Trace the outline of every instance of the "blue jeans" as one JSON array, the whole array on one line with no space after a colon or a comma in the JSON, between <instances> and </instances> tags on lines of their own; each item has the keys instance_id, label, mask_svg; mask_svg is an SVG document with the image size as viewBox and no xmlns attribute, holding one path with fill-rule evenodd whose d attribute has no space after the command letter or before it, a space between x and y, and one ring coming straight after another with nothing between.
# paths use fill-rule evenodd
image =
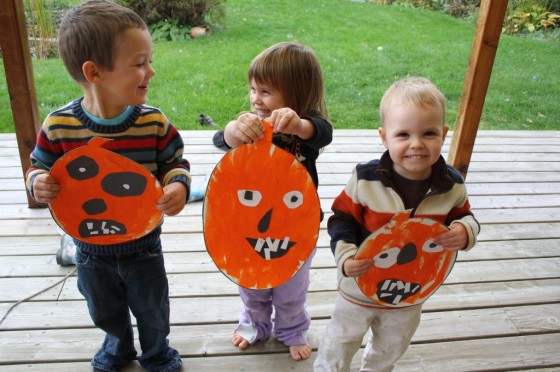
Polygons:
<instances>
[{"instance_id":1,"label":"blue jeans","mask_svg":"<svg viewBox=\"0 0 560 372\"><path fill-rule=\"evenodd\" d=\"M178 352L169 346L167 338L170 331L169 312L169 290L160 240L151 247L143 251L127 255L96 255L85 253L78 247L76 254L77 279L78 288L87 301L89 312L94 324L107 334L101 348L92 359L92 367L107 371L116 371L137 358L129 309L136 319L142 354L138 359L141 365L148 371L166 372L179 370L182 363Z\"/></svg>"}]
</instances>

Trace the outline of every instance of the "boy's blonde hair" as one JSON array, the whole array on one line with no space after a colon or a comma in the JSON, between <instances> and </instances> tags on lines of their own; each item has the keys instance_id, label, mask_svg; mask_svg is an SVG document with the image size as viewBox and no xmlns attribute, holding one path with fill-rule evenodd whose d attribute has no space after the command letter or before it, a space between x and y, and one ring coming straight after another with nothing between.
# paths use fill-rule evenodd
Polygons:
<instances>
[{"instance_id":1,"label":"boy's blonde hair","mask_svg":"<svg viewBox=\"0 0 560 372\"><path fill-rule=\"evenodd\" d=\"M271 46L255 57L251 63L248 72L248 81L254 80L257 84L268 85L278 90L282 95L285 103L300 116L318 116L327 119L328 114L324 98L324 89L323 78L319 62L312 49L296 42L283 42Z\"/></svg>"},{"instance_id":2,"label":"boy's blonde hair","mask_svg":"<svg viewBox=\"0 0 560 372\"><path fill-rule=\"evenodd\" d=\"M82 66L87 61L91 61L103 68L111 70L113 65L113 57L117 39L127 30L131 28L147 29L145 22L138 14L127 8L111 2L102 0L91 0L71 8L62 20L59 29L59 53L71 77L79 83L87 81L82 72Z\"/></svg>"},{"instance_id":3,"label":"boy's blonde hair","mask_svg":"<svg viewBox=\"0 0 560 372\"><path fill-rule=\"evenodd\" d=\"M381 99L379 111L382 126L384 124L385 118L388 111L394 106L398 104L413 104L418 107L425 108L434 108L441 111L442 119L442 124L445 124L445 106L446 100L443 94L432 82L425 78L419 77L407 77L392 84L386 91Z\"/></svg>"}]
</instances>

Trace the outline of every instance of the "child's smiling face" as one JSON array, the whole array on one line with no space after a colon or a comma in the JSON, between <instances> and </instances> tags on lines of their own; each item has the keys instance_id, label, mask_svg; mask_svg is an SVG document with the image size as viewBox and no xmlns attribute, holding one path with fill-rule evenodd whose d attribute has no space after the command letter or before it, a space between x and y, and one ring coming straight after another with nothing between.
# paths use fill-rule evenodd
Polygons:
<instances>
[{"instance_id":1,"label":"child's smiling face","mask_svg":"<svg viewBox=\"0 0 560 372\"><path fill-rule=\"evenodd\" d=\"M271 115L272 111L286 106L283 96L280 91L270 86L263 84L259 84L252 78L249 85L250 91L250 102L260 119L265 119Z\"/></svg>"},{"instance_id":2,"label":"child's smiling face","mask_svg":"<svg viewBox=\"0 0 560 372\"><path fill-rule=\"evenodd\" d=\"M410 103L399 103L390 108L387 112L383 125L379 130L380 135L384 145L388 149L394 164L393 168L400 176L413 180L423 180L431 177L431 166L437 162L441 153L441 149L448 131L448 127L444 125L441 110L434 107L419 107Z\"/></svg>"},{"instance_id":3,"label":"child's smiling face","mask_svg":"<svg viewBox=\"0 0 560 372\"><path fill-rule=\"evenodd\" d=\"M102 80L100 87L103 91L102 95L108 104L124 107L128 105L138 105L146 103L149 84L156 71L151 67L152 49L152 44L151 37L148 30L143 30L139 28L130 28L123 33L117 40L117 45L115 45L115 53L113 59L113 65L111 70L103 70L101 74Z\"/></svg>"}]
</instances>

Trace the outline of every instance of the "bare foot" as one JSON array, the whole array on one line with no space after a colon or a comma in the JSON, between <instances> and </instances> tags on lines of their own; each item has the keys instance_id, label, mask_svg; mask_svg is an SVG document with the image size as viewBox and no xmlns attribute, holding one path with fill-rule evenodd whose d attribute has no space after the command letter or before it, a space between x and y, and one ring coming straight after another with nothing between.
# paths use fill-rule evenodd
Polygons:
<instances>
[{"instance_id":1,"label":"bare foot","mask_svg":"<svg viewBox=\"0 0 560 372\"><path fill-rule=\"evenodd\" d=\"M304 344L306 345L298 345L290 346L289 348L292 359L296 361L304 360L309 358L311 354L312 350L311 346L308 344Z\"/></svg>"},{"instance_id":2,"label":"bare foot","mask_svg":"<svg viewBox=\"0 0 560 372\"><path fill-rule=\"evenodd\" d=\"M235 332L234 333L232 337L232 342L234 345L239 347L239 349L245 349L250 345L248 341Z\"/></svg>"}]
</instances>

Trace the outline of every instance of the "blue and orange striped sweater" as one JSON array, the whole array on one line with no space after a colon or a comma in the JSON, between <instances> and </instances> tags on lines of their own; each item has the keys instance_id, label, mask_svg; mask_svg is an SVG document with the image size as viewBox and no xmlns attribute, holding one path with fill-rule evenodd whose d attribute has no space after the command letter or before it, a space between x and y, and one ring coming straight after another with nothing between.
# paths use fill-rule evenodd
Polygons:
<instances>
[{"instance_id":1,"label":"blue and orange striped sweater","mask_svg":"<svg viewBox=\"0 0 560 372\"><path fill-rule=\"evenodd\" d=\"M33 196L33 180L38 174L47 173L58 159L68 152L85 145L94 137L104 137L112 140L103 147L126 157L140 164L150 171L160 182L163 186L173 182L182 182L190 191L190 164L183 156L184 145L180 134L159 109L145 105L133 107L129 115L120 123L108 125L99 124L91 120L82 108L82 97L51 113L45 119L39 132L36 145L30 157L31 165L26 173L26 186ZM148 241L159 237L160 227L154 232L126 247L127 243L104 248L84 245L91 253L108 254L128 252L143 248Z\"/></svg>"}]
</instances>

